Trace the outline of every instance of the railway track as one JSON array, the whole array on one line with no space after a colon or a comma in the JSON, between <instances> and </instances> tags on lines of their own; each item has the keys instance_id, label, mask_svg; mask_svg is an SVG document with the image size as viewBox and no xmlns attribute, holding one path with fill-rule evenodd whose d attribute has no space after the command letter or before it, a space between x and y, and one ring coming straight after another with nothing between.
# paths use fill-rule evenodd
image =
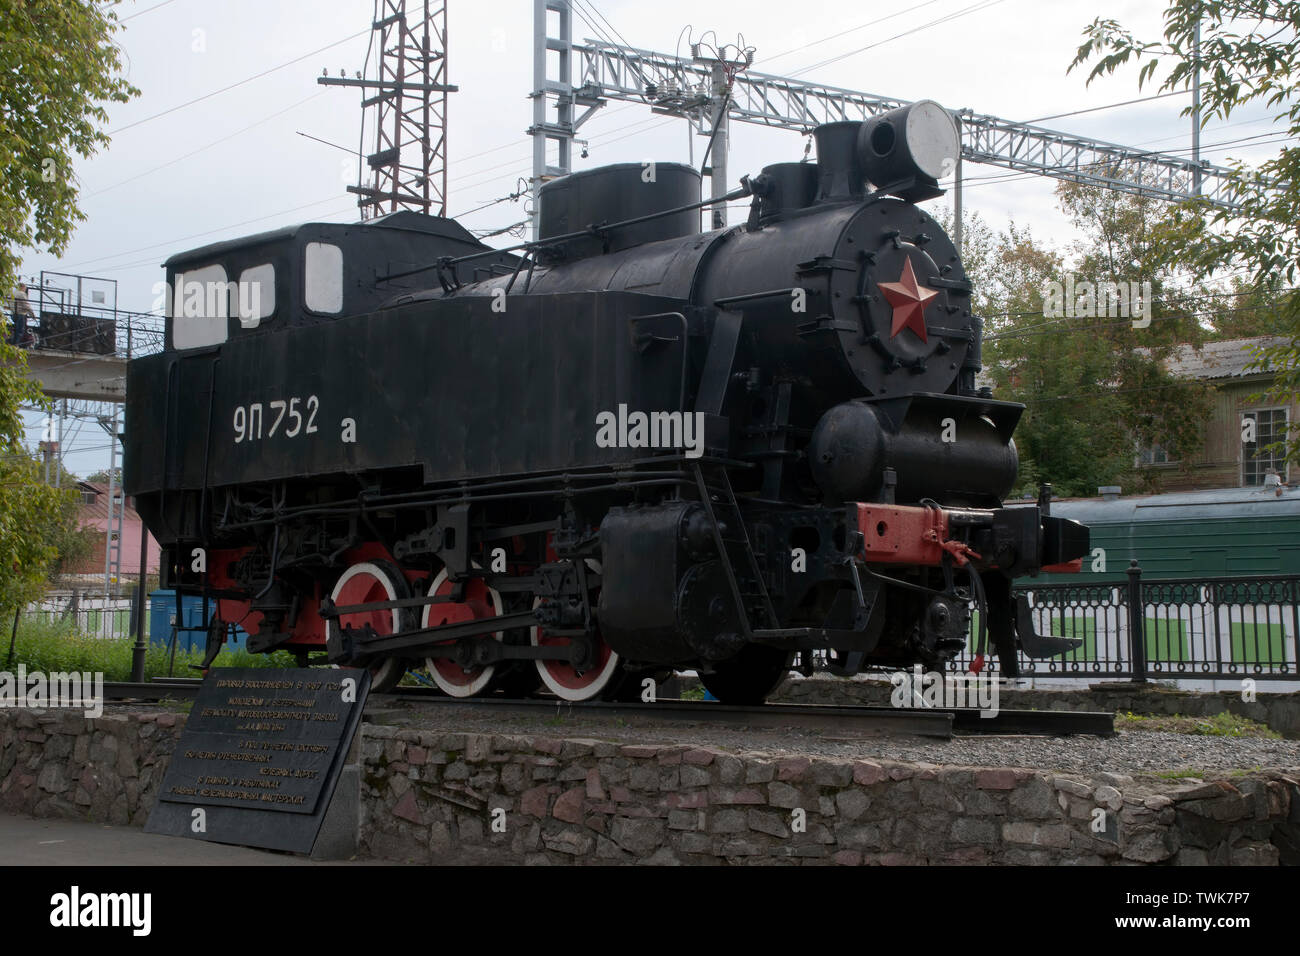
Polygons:
<instances>
[{"instance_id":1,"label":"railway track","mask_svg":"<svg viewBox=\"0 0 1300 956\"><path fill-rule=\"evenodd\" d=\"M998 710L987 718L972 708L898 708L845 705L768 704L760 707L741 707L712 702L662 699L654 703L592 701L576 704L549 698L523 699L491 698L452 699L425 688L414 687L368 696L367 712L411 708L466 708L541 715L648 718L660 721L703 722L758 728L805 728L836 731L851 736L911 735L945 739L959 735L1114 736L1112 712ZM107 700L163 701L195 698L201 682L198 678L171 678L145 683L105 683L104 692Z\"/></svg>"}]
</instances>

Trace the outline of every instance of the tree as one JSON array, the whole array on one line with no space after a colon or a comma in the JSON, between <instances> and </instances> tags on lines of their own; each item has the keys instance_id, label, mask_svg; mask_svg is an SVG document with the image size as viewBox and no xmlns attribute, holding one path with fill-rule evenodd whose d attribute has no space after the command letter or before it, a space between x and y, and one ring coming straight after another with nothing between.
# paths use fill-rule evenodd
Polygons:
<instances>
[{"instance_id":1,"label":"tree","mask_svg":"<svg viewBox=\"0 0 1300 956\"><path fill-rule=\"evenodd\" d=\"M60 543L74 552L82 546L77 542L75 494L67 489L56 489L42 483L42 467L18 445L10 443L0 455L0 609L12 609L23 606L40 596L51 573L56 570L60 557Z\"/></svg>"},{"instance_id":2,"label":"tree","mask_svg":"<svg viewBox=\"0 0 1300 956\"><path fill-rule=\"evenodd\" d=\"M1194 315L1181 304L1171 279L1172 270L1159 260L1150 232L1158 211L1145 199L1073 184L1061 184L1057 195L1079 234L1068 257L1038 244L1029 230L1012 223L998 234L979 221L967 225L964 264L975 288L975 310L985 318L984 374L995 383L997 396L1028 406L1015 435L1022 464L1015 494L1033 493L1039 481L1051 482L1060 495L1092 495L1101 484L1149 489L1156 475L1135 465L1139 446L1159 445L1181 461L1200 444L1207 405L1204 386L1172 379L1163 364L1175 347L1202 335ZM1138 301L1151 314L1149 325L1138 315L1117 315L1101 297L1102 282L1149 287L1151 298ZM1092 295L1079 294L1091 282ZM1055 309L1047 300L1056 294Z\"/></svg>"},{"instance_id":3,"label":"tree","mask_svg":"<svg viewBox=\"0 0 1300 956\"><path fill-rule=\"evenodd\" d=\"M1171 0L1164 14L1164 32L1161 40L1139 40L1113 20L1098 18L1087 28L1070 70L1092 62L1088 82L1128 65L1138 65L1138 86L1168 92L1190 88L1198 71L1202 79L1202 127L1217 118L1224 120L1247 104L1264 105L1289 135L1275 156L1255 169L1235 161L1232 190L1237 210L1214 207L1202 199L1172 206L1158 229L1164 259L1181 263L1202 280L1232 269L1249 274L1248 290L1273 291L1273 333L1285 338L1282 344L1264 350L1257 367L1267 362L1276 375L1276 393L1300 395L1300 298L1295 287L1300 264L1300 52L1300 2L1269 0ZM1300 462L1300 434L1293 427L1287 443L1288 458Z\"/></svg>"},{"instance_id":4,"label":"tree","mask_svg":"<svg viewBox=\"0 0 1300 956\"><path fill-rule=\"evenodd\" d=\"M138 92L120 76L121 52L112 40L119 25L109 3L81 0L0 0L0 168L0 302L6 303L14 286L21 249L39 246L59 255L66 247L76 223L85 218L77 207L78 187L71 170L73 156L87 158L107 142L105 102L124 102ZM23 430L20 405L49 406L28 374L24 352L0 342L0 608L13 608L37 597L58 549L49 531L66 523L69 494L43 485L39 466L22 446Z\"/></svg>"},{"instance_id":5,"label":"tree","mask_svg":"<svg viewBox=\"0 0 1300 956\"><path fill-rule=\"evenodd\" d=\"M58 484L63 490L56 521L39 530L54 553L54 558L47 568L46 580L52 582L60 576L67 574L97 551L103 555L105 533L89 525L83 526L81 522L82 510L82 500L77 488L78 478L63 468L61 463L55 461L54 466L59 472Z\"/></svg>"},{"instance_id":6,"label":"tree","mask_svg":"<svg viewBox=\"0 0 1300 956\"><path fill-rule=\"evenodd\" d=\"M89 0L0 0L0 156L5 174L0 180L0 287L5 297L14 284L20 248L42 246L57 255L65 250L76 223L85 219L77 204L79 188L71 169L74 154L87 159L110 140L101 125L107 122L105 102L125 102L139 92L120 76L122 54L112 39L119 25L111 4Z\"/></svg>"}]
</instances>

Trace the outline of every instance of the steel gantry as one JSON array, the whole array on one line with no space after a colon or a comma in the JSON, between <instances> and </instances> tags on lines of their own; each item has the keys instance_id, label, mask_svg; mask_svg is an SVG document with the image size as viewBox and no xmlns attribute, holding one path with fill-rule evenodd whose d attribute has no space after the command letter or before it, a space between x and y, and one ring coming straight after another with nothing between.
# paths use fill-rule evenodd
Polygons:
<instances>
[{"instance_id":1,"label":"steel gantry","mask_svg":"<svg viewBox=\"0 0 1300 956\"><path fill-rule=\"evenodd\" d=\"M641 103L658 112L687 119L707 133L724 92L718 89L716 65L703 56L681 57L593 39L572 43L568 0L537 0L535 69L542 82L535 86L535 117L534 193L542 181L570 172L568 147L578 127L604 103L613 100ZM1172 202L1199 196L1216 206L1233 208L1233 170L1167 153L1129 147L965 110L955 111L962 133L961 159ZM779 76L747 71L734 74L727 97L724 122L731 121L806 132L823 123L867 118L904 105L908 101ZM537 162L537 146L543 136L560 144L558 164ZM560 77L546 80L545 50L562 50L563 71ZM546 9L559 11L563 35L547 36ZM544 109L546 96L563 105L556 119L548 118ZM588 107L575 121L571 108L576 102ZM726 149L725 137L713 149ZM725 164L714 162L719 174Z\"/></svg>"},{"instance_id":2,"label":"steel gantry","mask_svg":"<svg viewBox=\"0 0 1300 956\"><path fill-rule=\"evenodd\" d=\"M374 93L361 101L365 114L374 113L374 151L365 157L373 179L367 184L364 172L358 185L348 187L349 192L356 193L363 221L403 209L445 216L447 189L447 94L459 88L447 82L447 4L428 0L376 0L372 42L378 45L379 52L374 77L323 76L316 81L322 85L355 87Z\"/></svg>"}]
</instances>

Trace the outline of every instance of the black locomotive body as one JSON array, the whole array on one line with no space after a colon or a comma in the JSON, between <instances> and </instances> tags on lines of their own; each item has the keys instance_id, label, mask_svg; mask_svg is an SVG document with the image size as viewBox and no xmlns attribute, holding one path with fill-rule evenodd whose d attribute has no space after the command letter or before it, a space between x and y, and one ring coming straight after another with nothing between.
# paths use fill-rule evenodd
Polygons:
<instances>
[{"instance_id":1,"label":"black locomotive body","mask_svg":"<svg viewBox=\"0 0 1300 956\"><path fill-rule=\"evenodd\" d=\"M1077 560L1087 551L1087 530L1036 505L1001 505L1017 474L1012 433L1022 409L976 387L981 332L957 250L916 201L939 194L927 131L938 107L924 103L866 123L836 123L817 129L818 162L771 165L739 191L753 197L746 224L701 234L698 172L676 164L627 164L571 175L541 189L541 238L515 255L486 248L453 222L406 213L355 226L314 225L192 251L167 263L174 295L166 351L130 363L125 488L166 550L170 583L218 602L210 653L233 622L250 631L249 647L366 665L386 685L419 660L449 695L544 688L570 701L617 694L673 669L692 668L721 700L761 701L798 659L806 667L817 650L841 674L869 667L942 666L967 644L973 605L1005 672L1014 674L1017 646L1038 657L1061 652L1069 643L1033 634L1027 606L1011 603L1010 577ZM260 298L230 276L263 283ZM226 299L202 293L224 281Z\"/></svg>"}]
</instances>

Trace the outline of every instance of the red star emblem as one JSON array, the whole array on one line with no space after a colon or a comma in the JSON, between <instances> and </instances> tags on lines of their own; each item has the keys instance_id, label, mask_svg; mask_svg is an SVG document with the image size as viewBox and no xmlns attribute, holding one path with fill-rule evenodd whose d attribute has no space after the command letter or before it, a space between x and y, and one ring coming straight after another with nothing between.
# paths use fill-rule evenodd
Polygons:
<instances>
[{"instance_id":1,"label":"red star emblem","mask_svg":"<svg viewBox=\"0 0 1300 956\"><path fill-rule=\"evenodd\" d=\"M893 309L891 339L895 337L905 328L909 329L924 342L928 342L924 311L928 303L937 296L940 292L919 285L910 257L904 259L904 265L898 282L877 284Z\"/></svg>"}]
</instances>

